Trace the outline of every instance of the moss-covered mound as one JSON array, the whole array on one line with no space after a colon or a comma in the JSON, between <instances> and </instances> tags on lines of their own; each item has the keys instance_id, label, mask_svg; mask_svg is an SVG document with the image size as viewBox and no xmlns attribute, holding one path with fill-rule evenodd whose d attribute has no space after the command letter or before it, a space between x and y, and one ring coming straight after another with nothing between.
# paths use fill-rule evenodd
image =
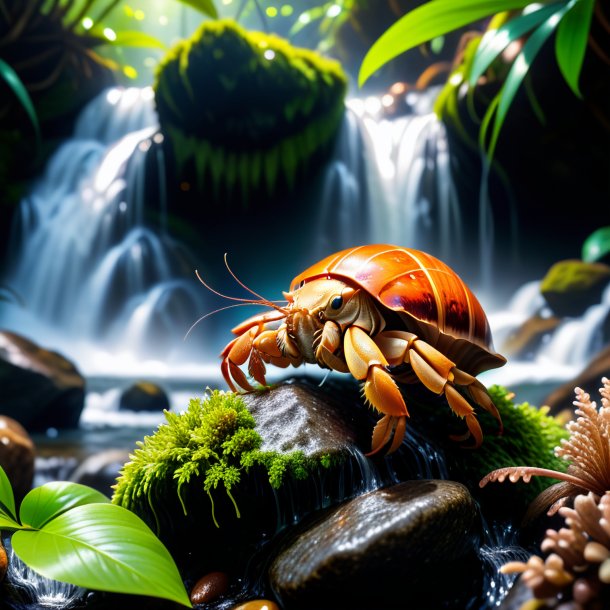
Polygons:
<instances>
[{"instance_id":1,"label":"moss-covered mound","mask_svg":"<svg viewBox=\"0 0 610 610\"><path fill-rule=\"evenodd\" d=\"M160 65L155 83L156 103L162 129L172 141L179 173L184 177L193 171L201 187L209 188L217 196L240 196L246 200L255 192L273 193L280 184L291 187L313 157L325 150L334 138L343 115L347 80L338 63L324 58L310 50L296 48L277 36L247 31L230 20L204 22L190 39L179 42L168 54Z\"/></svg>"},{"instance_id":2,"label":"moss-covered mound","mask_svg":"<svg viewBox=\"0 0 610 610\"><path fill-rule=\"evenodd\" d=\"M193 398L185 412L178 414L165 411L167 424L161 425L152 436L146 436L123 469L115 487L113 502L140 514L148 512L149 506L154 513L155 504L170 495L178 499L186 516L188 511L185 491L191 483L210 498L210 515L218 527L215 512L214 491L221 485L233 504L238 518L240 513L231 491L242 482L242 474L254 466L260 466L267 471L269 484L274 488L279 488L286 475L302 480L321 463L327 463L327 456L321 456L319 461L304 455L302 451L282 452L261 450L262 438L255 429L256 422L239 395L214 390L205 399Z\"/></svg>"}]
</instances>

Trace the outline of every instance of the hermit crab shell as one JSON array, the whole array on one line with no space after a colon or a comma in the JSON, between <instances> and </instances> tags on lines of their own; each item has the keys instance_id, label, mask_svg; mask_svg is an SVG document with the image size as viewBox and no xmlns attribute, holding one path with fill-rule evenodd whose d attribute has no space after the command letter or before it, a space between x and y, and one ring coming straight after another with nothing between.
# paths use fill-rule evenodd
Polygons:
<instances>
[{"instance_id":1,"label":"hermit crab shell","mask_svg":"<svg viewBox=\"0 0 610 610\"><path fill-rule=\"evenodd\" d=\"M360 287L383 306L399 314L405 329L416 334L441 351L460 368L474 375L486 370L502 366L507 360L494 350L489 323L481 305L469 288L451 268L438 259L422 251L384 244L377 244L350 248L331 255L310 267L292 280L290 290L294 291L309 281L320 278L339 279L355 287Z\"/></svg>"}]
</instances>

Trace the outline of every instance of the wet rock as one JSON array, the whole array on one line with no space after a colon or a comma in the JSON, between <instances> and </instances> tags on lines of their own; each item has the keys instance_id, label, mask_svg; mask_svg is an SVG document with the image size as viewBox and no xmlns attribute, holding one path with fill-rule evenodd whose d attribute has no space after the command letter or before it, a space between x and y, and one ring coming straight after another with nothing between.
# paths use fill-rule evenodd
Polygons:
<instances>
[{"instance_id":1,"label":"wet rock","mask_svg":"<svg viewBox=\"0 0 610 610\"><path fill-rule=\"evenodd\" d=\"M120 397L119 406L119 410L144 411L162 411L170 408L169 398L164 390L156 384L145 381L138 381L124 391Z\"/></svg>"},{"instance_id":2,"label":"wet rock","mask_svg":"<svg viewBox=\"0 0 610 610\"><path fill-rule=\"evenodd\" d=\"M129 458L129 451L120 449L111 449L91 455L82 462L79 465L70 476L71 481L83 484L91 487L110 497L112 494L112 487L115 483L120 471Z\"/></svg>"},{"instance_id":3,"label":"wet rock","mask_svg":"<svg viewBox=\"0 0 610 610\"><path fill-rule=\"evenodd\" d=\"M547 303L555 315L562 317L567 316L573 317L580 316L590 306L600 302L603 291L610 281L610 266L600 263L590 263L574 259L570 259L557 262L551 267L542 281L540 289Z\"/></svg>"},{"instance_id":4,"label":"wet rock","mask_svg":"<svg viewBox=\"0 0 610 610\"><path fill-rule=\"evenodd\" d=\"M252 600L234 607L230 610L280 610L279 606L275 602L264 599L259 600Z\"/></svg>"},{"instance_id":5,"label":"wet rock","mask_svg":"<svg viewBox=\"0 0 610 610\"><path fill-rule=\"evenodd\" d=\"M14 419L0 415L0 464L6 473L12 486L17 502L19 502L31 488L34 474L35 450L33 442L25 429Z\"/></svg>"},{"instance_id":6,"label":"wet rock","mask_svg":"<svg viewBox=\"0 0 610 610\"><path fill-rule=\"evenodd\" d=\"M545 336L555 330L561 321L561 319L555 316L543 317L539 315L534 315L526 321L507 337L500 350L501 353L507 357L518 358L526 358L537 352L543 341Z\"/></svg>"},{"instance_id":7,"label":"wet rock","mask_svg":"<svg viewBox=\"0 0 610 610\"><path fill-rule=\"evenodd\" d=\"M228 574L216 571L207 574L200 578L193 587L190 594L190 601L194 604L201 604L208 603L216 599L222 595L227 591L229 584Z\"/></svg>"},{"instance_id":8,"label":"wet rock","mask_svg":"<svg viewBox=\"0 0 610 610\"><path fill-rule=\"evenodd\" d=\"M449 481L428 480L407 482L359 496L330 511L307 528L292 534L272 563L269 571L270 583L284 608L356 608L360 610L382 608L405 607L405 599L413 608L464 608L465 599L473 598L472 586L476 586L477 570L476 550L479 544L480 524L477 506L464 485Z\"/></svg>"},{"instance_id":9,"label":"wet rock","mask_svg":"<svg viewBox=\"0 0 610 610\"><path fill-rule=\"evenodd\" d=\"M57 353L42 348L33 342L17 334L0 330L0 395L3 401L0 409L3 414L16 420L29 431L44 431L50 427L59 428L76 428L84 405L85 389L85 381L73 363Z\"/></svg>"},{"instance_id":10,"label":"wet rock","mask_svg":"<svg viewBox=\"0 0 610 610\"><path fill-rule=\"evenodd\" d=\"M558 387L546 397L542 404L550 406L550 414L557 414L565 410L569 410L572 414L574 410L573 402L575 394L573 390L577 387L582 388L593 397L597 395L601 384L602 377L610 377L610 346L607 346L599 352L590 360L582 371L577 376Z\"/></svg>"}]
</instances>

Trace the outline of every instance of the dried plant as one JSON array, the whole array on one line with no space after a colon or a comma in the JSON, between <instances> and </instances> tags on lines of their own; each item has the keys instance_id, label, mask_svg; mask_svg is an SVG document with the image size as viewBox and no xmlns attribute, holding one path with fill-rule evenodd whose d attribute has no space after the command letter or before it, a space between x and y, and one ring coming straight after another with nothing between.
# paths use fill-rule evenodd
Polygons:
<instances>
[{"instance_id":1,"label":"dried plant","mask_svg":"<svg viewBox=\"0 0 610 610\"><path fill-rule=\"evenodd\" d=\"M548 529L540 550L548 554L545 560L535 554L526 562L511 562L500 568L503 573L522 573L522 579L531 590L536 598L548 600L544 607L577 610L600 610L607 607L610 595L610 505L610 492L605 493L601 499L590 491L588 495L578 495L574 501L574 508L563 507L558 511L565 519L567 527L556 530Z\"/></svg>"},{"instance_id":2,"label":"dried plant","mask_svg":"<svg viewBox=\"0 0 610 610\"><path fill-rule=\"evenodd\" d=\"M508 478L512 483L521 480L528 482L534 476L544 476L562 481L545 490L537 497L528 510L526 520L550 506L549 515L553 514L571 498L579 494L590 492L600 497L610 490L610 382L605 376L602 380L603 386L600 390L602 405L599 410L588 394L579 388L575 389L576 399L573 404L577 407L575 412L577 419L566 424L571 437L561 441L561 445L555 449L555 454L569 462L567 473L541 468L526 466L511 467L494 470L480 481L480 487L484 487L487 483L497 481L502 482Z\"/></svg>"}]
</instances>

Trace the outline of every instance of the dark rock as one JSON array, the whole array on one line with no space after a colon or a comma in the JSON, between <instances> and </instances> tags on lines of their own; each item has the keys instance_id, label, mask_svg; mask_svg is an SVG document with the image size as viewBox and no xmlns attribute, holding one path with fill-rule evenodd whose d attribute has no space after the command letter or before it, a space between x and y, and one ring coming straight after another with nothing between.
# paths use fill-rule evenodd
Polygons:
<instances>
[{"instance_id":1,"label":"dark rock","mask_svg":"<svg viewBox=\"0 0 610 610\"><path fill-rule=\"evenodd\" d=\"M503 355L510 358L525 358L537 352L545 336L555 330L561 321L561 319L555 316L543 317L539 315L535 315L527 320L507 337L500 350Z\"/></svg>"},{"instance_id":2,"label":"dark rock","mask_svg":"<svg viewBox=\"0 0 610 610\"><path fill-rule=\"evenodd\" d=\"M17 503L21 501L27 492L31 489L34 475L35 451L34 445L26 430L16 421L8 417L0 416L0 464L6 473L12 486Z\"/></svg>"},{"instance_id":3,"label":"dark rock","mask_svg":"<svg viewBox=\"0 0 610 610\"><path fill-rule=\"evenodd\" d=\"M540 289L547 303L555 315L562 317L567 316L573 317L580 316L590 306L600 302L603 291L610 281L610 266L600 263L589 263L574 259L558 261L551 267L542 281Z\"/></svg>"},{"instance_id":4,"label":"dark rock","mask_svg":"<svg viewBox=\"0 0 610 610\"><path fill-rule=\"evenodd\" d=\"M591 359L580 373L576 377L561 385L545 398L542 404L550 406L550 414L555 415L566 409L573 413L574 409L573 403L575 396L574 390L577 386L581 388L591 395L593 400L597 400L598 390L602 385L601 381L602 377L610 377L610 346L606 346Z\"/></svg>"},{"instance_id":5,"label":"dark rock","mask_svg":"<svg viewBox=\"0 0 610 610\"><path fill-rule=\"evenodd\" d=\"M480 524L477 506L466 488L461 484L449 481L429 480L407 482L362 495L331 510L307 528L292 535L272 562L269 572L271 586L285 608L356 608L360 610L382 608L405 607L405 599L412 608L464 608L465 600L477 595L472 589L477 577L476 550L479 544Z\"/></svg>"},{"instance_id":6,"label":"dark rock","mask_svg":"<svg viewBox=\"0 0 610 610\"><path fill-rule=\"evenodd\" d=\"M162 411L166 409L170 409L169 399L165 391L157 385L153 383L145 381L138 381L124 391L120 397L119 410L144 411Z\"/></svg>"},{"instance_id":7,"label":"dark rock","mask_svg":"<svg viewBox=\"0 0 610 610\"><path fill-rule=\"evenodd\" d=\"M129 451L120 449L110 449L92 455L86 458L74 471L70 477L71 481L89 486L111 497L112 493L112 487L115 483L120 471L129 458Z\"/></svg>"},{"instance_id":8,"label":"dark rock","mask_svg":"<svg viewBox=\"0 0 610 610\"><path fill-rule=\"evenodd\" d=\"M44 431L50 427L59 428L76 428L84 405L85 389L85 380L72 362L55 352L44 349L24 337L5 331L0 331L0 394L2 401L0 409L2 413L16 420L29 431Z\"/></svg>"},{"instance_id":9,"label":"dark rock","mask_svg":"<svg viewBox=\"0 0 610 610\"><path fill-rule=\"evenodd\" d=\"M229 584L229 579L226 573L217 571L208 573L199 579L193 587L190 594L190 601L194 604L199 604L208 603L216 599L222 595L227 591Z\"/></svg>"}]
</instances>

